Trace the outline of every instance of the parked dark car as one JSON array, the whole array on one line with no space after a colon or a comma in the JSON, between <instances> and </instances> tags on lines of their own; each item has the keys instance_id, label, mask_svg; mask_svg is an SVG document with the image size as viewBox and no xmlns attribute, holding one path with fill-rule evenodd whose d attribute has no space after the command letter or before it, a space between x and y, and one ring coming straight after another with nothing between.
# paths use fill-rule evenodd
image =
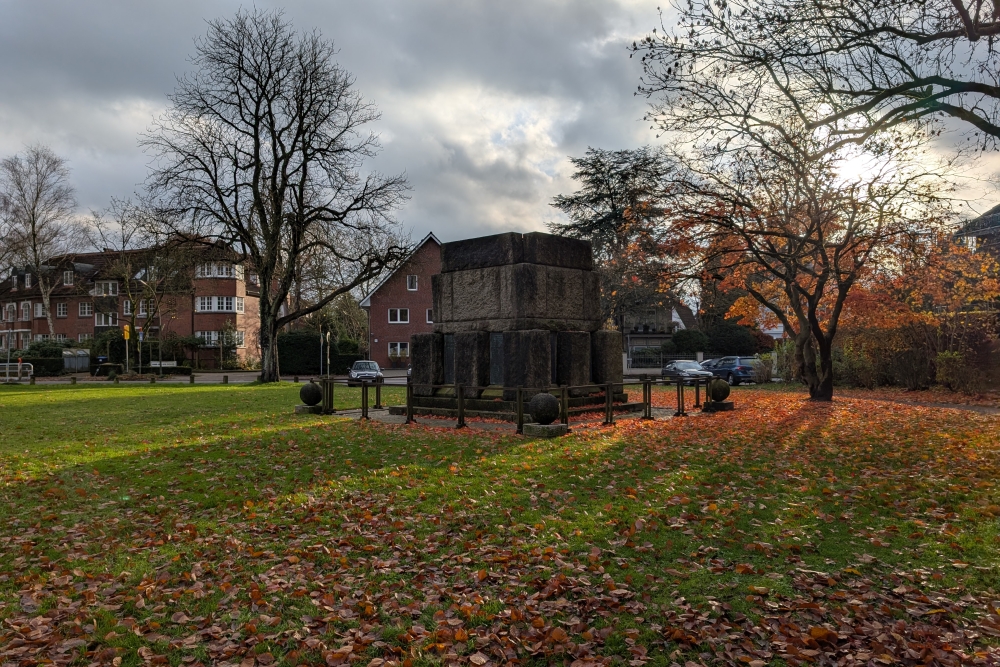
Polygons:
<instances>
[{"instance_id":1,"label":"parked dark car","mask_svg":"<svg viewBox=\"0 0 1000 667\"><path fill-rule=\"evenodd\" d=\"M676 380L681 379L689 384L693 384L696 379L707 380L711 379L713 375L711 371L706 370L696 361L679 360L669 362L662 367L661 376L665 379Z\"/></svg>"},{"instance_id":2,"label":"parked dark car","mask_svg":"<svg viewBox=\"0 0 1000 667\"><path fill-rule=\"evenodd\" d=\"M754 380L754 371L752 365L756 358L753 357L722 357L715 365L710 368L710 372L717 377L727 380L730 385L738 385L744 382L749 382Z\"/></svg>"},{"instance_id":3,"label":"parked dark car","mask_svg":"<svg viewBox=\"0 0 1000 667\"><path fill-rule=\"evenodd\" d=\"M377 363L373 361L363 360L355 361L348 374L348 386L358 386L363 382L381 382L383 379L383 375Z\"/></svg>"},{"instance_id":4,"label":"parked dark car","mask_svg":"<svg viewBox=\"0 0 1000 667\"><path fill-rule=\"evenodd\" d=\"M699 362L704 370L710 370L720 362L722 358L712 358L714 359L709 359Z\"/></svg>"}]
</instances>

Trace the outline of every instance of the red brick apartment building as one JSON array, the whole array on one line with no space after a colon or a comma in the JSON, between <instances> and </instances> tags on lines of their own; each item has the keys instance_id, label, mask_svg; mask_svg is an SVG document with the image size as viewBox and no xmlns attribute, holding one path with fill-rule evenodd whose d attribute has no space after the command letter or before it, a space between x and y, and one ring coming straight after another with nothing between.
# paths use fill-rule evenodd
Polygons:
<instances>
[{"instance_id":1,"label":"red brick apartment building","mask_svg":"<svg viewBox=\"0 0 1000 667\"><path fill-rule=\"evenodd\" d=\"M228 254L216 247L191 250L201 255L196 264L188 263L182 271L189 271L191 279L179 282L184 288L173 288L161 296L158 309L145 300L129 299L128 294L138 294L139 290L126 288L119 276L122 253L115 251L66 255L51 259L49 275L57 280L50 299L53 316L54 337L50 332L36 276L21 268L11 268L0 278L0 350L25 348L32 341L54 339L84 343L107 330L121 327L131 322L150 339L171 335L201 337L205 343L197 354L199 366L212 368L218 364L220 335L229 321L234 325L237 358L244 360L249 356L258 356L259 310L259 288L256 275L241 265L226 259ZM135 250L135 255L148 254L150 250Z\"/></svg>"},{"instance_id":2,"label":"red brick apartment building","mask_svg":"<svg viewBox=\"0 0 1000 667\"><path fill-rule=\"evenodd\" d=\"M406 368L409 363L409 343L411 334L433 332L431 276L440 272L441 262L440 241L430 232L416 247L409 257L360 301L360 306L367 311L369 323L369 358L377 362L380 367Z\"/></svg>"}]
</instances>

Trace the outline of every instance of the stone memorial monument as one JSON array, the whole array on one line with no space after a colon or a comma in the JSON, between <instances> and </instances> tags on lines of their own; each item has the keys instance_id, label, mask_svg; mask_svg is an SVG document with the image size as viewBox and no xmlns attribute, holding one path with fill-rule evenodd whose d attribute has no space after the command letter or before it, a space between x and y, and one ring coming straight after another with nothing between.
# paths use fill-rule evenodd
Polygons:
<instances>
[{"instance_id":1,"label":"stone memorial monument","mask_svg":"<svg viewBox=\"0 0 1000 667\"><path fill-rule=\"evenodd\" d=\"M491 412L476 409L487 387L504 388L491 401L509 403L515 399L517 387L523 387L525 403L536 393L561 386L616 384L616 399L625 400L620 384L623 378L621 333L601 330L600 288L589 242L541 233L507 233L443 244L441 250L441 272L432 278L434 332L412 336L410 346L414 404L419 407L453 409L447 399L454 400L452 389L433 389L431 385L462 385L469 388L464 394L471 412ZM573 390L574 401L583 406L594 390ZM508 406L495 406L495 411L506 412ZM443 399L422 401L422 397Z\"/></svg>"}]
</instances>

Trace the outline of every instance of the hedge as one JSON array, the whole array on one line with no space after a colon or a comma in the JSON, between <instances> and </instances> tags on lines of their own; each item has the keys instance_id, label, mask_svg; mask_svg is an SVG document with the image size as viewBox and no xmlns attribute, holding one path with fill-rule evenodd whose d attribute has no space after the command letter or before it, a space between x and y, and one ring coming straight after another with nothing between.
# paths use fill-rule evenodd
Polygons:
<instances>
[{"instance_id":1,"label":"hedge","mask_svg":"<svg viewBox=\"0 0 1000 667\"><path fill-rule=\"evenodd\" d=\"M54 376L64 374L65 368L61 354L59 358L27 357L22 358L22 363L31 363L33 366L33 374L37 377ZM14 361L12 358L12 370Z\"/></svg>"},{"instance_id":2,"label":"hedge","mask_svg":"<svg viewBox=\"0 0 1000 667\"><path fill-rule=\"evenodd\" d=\"M284 375L299 375L320 374L320 343L318 334L314 332L296 332L279 334L277 341L279 364L280 372ZM360 354L340 354L331 352L329 359L334 374L345 374L354 362L363 358ZM323 352L324 357L323 362L325 371L326 357L326 351L324 347Z\"/></svg>"}]
</instances>

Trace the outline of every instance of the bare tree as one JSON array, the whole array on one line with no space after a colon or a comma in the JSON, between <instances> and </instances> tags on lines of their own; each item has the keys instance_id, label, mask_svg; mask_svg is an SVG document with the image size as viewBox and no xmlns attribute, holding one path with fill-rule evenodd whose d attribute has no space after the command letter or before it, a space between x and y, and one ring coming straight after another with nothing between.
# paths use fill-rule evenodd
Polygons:
<instances>
[{"instance_id":1,"label":"bare tree","mask_svg":"<svg viewBox=\"0 0 1000 667\"><path fill-rule=\"evenodd\" d=\"M76 204L73 188L69 181L69 170L64 160L47 147L36 145L26 148L24 152L0 161L0 213L4 221L4 244L9 248L13 260L34 276L42 299L50 335L55 335L50 296L61 280L56 267L52 266L50 260L76 248L80 241L79 228L72 219Z\"/></svg>"},{"instance_id":2,"label":"bare tree","mask_svg":"<svg viewBox=\"0 0 1000 667\"><path fill-rule=\"evenodd\" d=\"M197 237L223 241L245 257L260 279L260 339L263 381L278 380L276 335L282 326L315 311L401 261L408 252L407 242L391 214L407 198L405 177L361 172L364 162L378 153L378 139L363 128L380 118L377 109L354 89L354 78L335 63L335 47L316 32L298 35L280 12L239 11L233 19L211 21L206 36L196 42L196 72L179 80L168 110L141 140L154 159L148 189L169 209L186 217L186 231ZM288 303L302 254L319 253L335 258L343 270L342 279L294 308Z\"/></svg>"},{"instance_id":3,"label":"bare tree","mask_svg":"<svg viewBox=\"0 0 1000 667\"><path fill-rule=\"evenodd\" d=\"M179 236L165 237L158 235L158 231L171 226L159 217L163 212L150 209L146 204L114 199L106 210L92 213L88 233L91 245L96 249L114 252L114 259L105 266L105 274L118 280L122 299L128 303L127 314L129 326L134 330L141 324L147 332L154 321L158 324L158 346L162 362L163 320L177 312L179 295L190 295L193 289L192 282L195 263L208 252L204 245ZM137 335L135 345L141 345Z\"/></svg>"},{"instance_id":4,"label":"bare tree","mask_svg":"<svg viewBox=\"0 0 1000 667\"><path fill-rule=\"evenodd\" d=\"M980 147L996 147L1000 134L1000 54L995 45L1000 32L1000 2L979 0L719 0L674 0L672 16L678 16L678 27L656 32L632 46L645 64L646 76L640 92L661 91L689 97L691 107L716 106L710 98L738 87L744 96L782 97L781 105L794 109L800 122L809 128L828 127L840 141L827 147L833 151L844 143L863 143L880 132L903 125L922 124L939 132L950 124L970 129ZM731 108L717 107L715 113L737 121L740 105ZM700 86L709 76L715 81L714 91ZM760 115L740 122L764 120Z\"/></svg>"}]
</instances>

